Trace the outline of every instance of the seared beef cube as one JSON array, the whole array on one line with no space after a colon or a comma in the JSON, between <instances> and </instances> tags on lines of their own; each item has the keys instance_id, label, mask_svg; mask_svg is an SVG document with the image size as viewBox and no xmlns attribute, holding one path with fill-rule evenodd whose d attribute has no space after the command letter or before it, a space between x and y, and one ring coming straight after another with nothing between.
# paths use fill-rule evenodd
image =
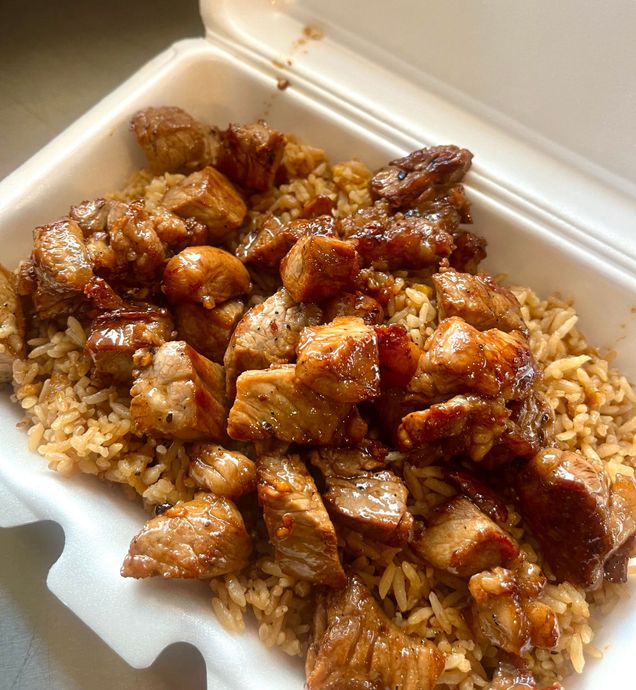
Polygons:
<instances>
[{"instance_id":1,"label":"seared beef cube","mask_svg":"<svg viewBox=\"0 0 636 690\"><path fill-rule=\"evenodd\" d=\"M311 219L296 219L284 224L272 216L267 216L259 228L246 236L237 250L237 256L244 262L266 267L277 268L283 258L300 238L312 236L337 237L337 223L332 216L322 216Z\"/></svg>"},{"instance_id":2,"label":"seared beef cube","mask_svg":"<svg viewBox=\"0 0 636 690\"><path fill-rule=\"evenodd\" d=\"M281 261L280 272L283 284L296 302L323 300L354 289L360 267L358 254L350 243L330 237L314 236L301 238Z\"/></svg>"},{"instance_id":3,"label":"seared beef cube","mask_svg":"<svg viewBox=\"0 0 636 690\"><path fill-rule=\"evenodd\" d=\"M302 331L297 349L298 358L295 375L305 384L321 395L339 401L356 403L379 396L379 367L377 337L372 327L365 324L362 319L354 317L339 317L329 324L307 328Z\"/></svg>"},{"instance_id":4,"label":"seared beef cube","mask_svg":"<svg viewBox=\"0 0 636 690\"><path fill-rule=\"evenodd\" d=\"M518 400L525 398L533 387L538 376L538 370L526 338L516 330L509 334L494 328L481 332L458 317L452 317L441 322L426 344L423 365L424 372L430 375L434 389L443 394L470 392L487 397Z\"/></svg>"},{"instance_id":5,"label":"seared beef cube","mask_svg":"<svg viewBox=\"0 0 636 690\"><path fill-rule=\"evenodd\" d=\"M254 462L241 453L228 450L219 445L210 443L196 443L190 450L190 462L188 474L201 489L208 491L218 496L237 497L253 492L256 487L256 468Z\"/></svg>"},{"instance_id":6,"label":"seared beef cube","mask_svg":"<svg viewBox=\"0 0 636 690\"><path fill-rule=\"evenodd\" d=\"M187 440L212 439L222 441L225 437L225 424L228 406L225 396L225 382L223 368L200 355L183 341L171 341L162 345L151 354L143 351L134 361L141 368L131 389L131 402L130 411L134 426L135 433Z\"/></svg>"},{"instance_id":7,"label":"seared beef cube","mask_svg":"<svg viewBox=\"0 0 636 690\"><path fill-rule=\"evenodd\" d=\"M152 218L154 229L162 243L172 252L178 252L189 246L207 245L210 238L207 226L192 217L182 218L159 205L152 213Z\"/></svg>"},{"instance_id":8,"label":"seared beef cube","mask_svg":"<svg viewBox=\"0 0 636 690\"><path fill-rule=\"evenodd\" d=\"M468 396L458 395L443 403L434 404L426 409L413 412L404 417L397 433L400 450L407 451L426 445L439 444L447 455L467 454L472 460L477 462L483 459L502 435L507 427L510 413L502 400L483 399L477 396Z\"/></svg>"},{"instance_id":9,"label":"seared beef cube","mask_svg":"<svg viewBox=\"0 0 636 690\"><path fill-rule=\"evenodd\" d=\"M461 181L471 165L472 155L469 151L451 145L419 149L402 158L390 162L389 166L378 171L371 180L370 187L372 199L386 199L393 209L408 208L417 205L418 198L434 185L454 183Z\"/></svg>"},{"instance_id":10,"label":"seared beef cube","mask_svg":"<svg viewBox=\"0 0 636 690\"><path fill-rule=\"evenodd\" d=\"M455 248L451 254L449 260L450 266L458 271L474 274L478 272L480 263L486 258L487 254L486 250L487 244L486 240L470 232L463 232L455 235Z\"/></svg>"},{"instance_id":11,"label":"seared beef cube","mask_svg":"<svg viewBox=\"0 0 636 690\"><path fill-rule=\"evenodd\" d=\"M246 206L241 196L227 178L215 168L209 166L201 170L193 173L166 192L161 203L166 208L184 218L192 217L207 226L212 241L223 242L227 236L242 225L247 212Z\"/></svg>"},{"instance_id":12,"label":"seared beef cube","mask_svg":"<svg viewBox=\"0 0 636 690\"><path fill-rule=\"evenodd\" d=\"M247 293L251 287L249 274L241 262L231 253L216 247L203 246L199 247L187 247L168 261L163 274L163 289L168 299L173 303L184 302L201 303L207 310L236 296Z\"/></svg>"},{"instance_id":13,"label":"seared beef cube","mask_svg":"<svg viewBox=\"0 0 636 690\"><path fill-rule=\"evenodd\" d=\"M405 388L415 374L422 351L408 336L405 327L400 324L379 325L375 329L378 340L378 344L380 371L380 378L383 388Z\"/></svg>"},{"instance_id":14,"label":"seared beef cube","mask_svg":"<svg viewBox=\"0 0 636 690\"><path fill-rule=\"evenodd\" d=\"M519 548L515 540L484 514L467 498L460 496L452 499L439 507L427 527L416 535L411 544L413 551L427 562L437 568L462 577L467 577L486 569L510 563L519 555Z\"/></svg>"},{"instance_id":15,"label":"seared beef cube","mask_svg":"<svg viewBox=\"0 0 636 690\"><path fill-rule=\"evenodd\" d=\"M323 304L323 309L324 321L328 323L338 317L345 316L359 317L366 323L371 325L383 323L384 318L384 311L380 303L373 298L363 294L343 293L345 294L332 298Z\"/></svg>"},{"instance_id":16,"label":"seared beef cube","mask_svg":"<svg viewBox=\"0 0 636 690\"><path fill-rule=\"evenodd\" d=\"M164 106L146 108L136 113L131 120L131 127L140 146L146 155L151 170L156 174L197 169L212 159L215 143L209 128L180 108Z\"/></svg>"},{"instance_id":17,"label":"seared beef cube","mask_svg":"<svg viewBox=\"0 0 636 690\"><path fill-rule=\"evenodd\" d=\"M149 521L132 541L121 571L122 576L140 578L159 576L166 578L208 578L239 571L247 564L252 545L241 515L235 505L229 499L208 494L201 498L175 505Z\"/></svg>"},{"instance_id":18,"label":"seared beef cube","mask_svg":"<svg viewBox=\"0 0 636 690\"><path fill-rule=\"evenodd\" d=\"M387 450L382 444L376 441L365 441L363 445L353 448L343 448L323 447L312 451L309 456L312 465L318 468L324 476L352 477L361 473L384 469Z\"/></svg>"},{"instance_id":19,"label":"seared beef cube","mask_svg":"<svg viewBox=\"0 0 636 690\"><path fill-rule=\"evenodd\" d=\"M421 213L430 217L433 214L446 214L450 212L456 215L458 222L464 224L472 224L471 204L465 193L465 187L461 184L452 184L448 185L436 185L430 188L417 198L417 208Z\"/></svg>"},{"instance_id":20,"label":"seared beef cube","mask_svg":"<svg viewBox=\"0 0 636 690\"><path fill-rule=\"evenodd\" d=\"M479 509L483 513L494 521L501 522L505 522L508 517L508 510L502 499L483 481L479 479L467 469L457 467L453 467L445 473L445 478L454 485L458 492L471 500Z\"/></svg>"},{"instance_id":21,"label":"seared beef cube","mask_svg":"<svg viewBox=\"0 0 636 690\"><path fill-rule=\"evenodd\" d=\"M369 472L362 471L350 476L327 476L325 480L326 491L322 495L327 509L334 520L374 540L394 546L406 546L413 523L413 518L407 509L406 503L408 495L408 491L403 481L390 471Z\"/></svg>"},{"instance_id":22,"label":"seared beef cube","mask_svg":"<svg viewBox=\"0 0 636 690\"><path fill-rule=\"evenodd\" d=\"M219 151L218 168L234 182L239 185L253 191L262 192L266 191L272 187L277 170L281 163L286 143L285 136L279 132L270 128L265 121L260 120L256 123L244 125L230 124L227 130L221 133L221 146Z\"/></svg>"},{"instance_id":23,"label":"seared beef cube","mask_svg":"<svg viewBox=\"0 0 636 690\"><path fill-rule=\"evenodd\" d=\"M550 607L536 599L545 584L545 579L541 574L533 592L528 592L523 572L498 567L474 575L469 581L469 590L473 599L472 608L473 626L478 637L485 638L488 642L513 655L520 656L534 646L552 650L558 644L560 632L555 613Z\"/></svg>"},{"instance_id":24,"label":"seared beef cube","mask_svg":"<svg viewBox=\"0 0 636 690\"><path fill-rule=\"evenodd\" d=\"M69 218L77 223L86 237L95 233L104 232L107 228L110 214L113 209L119 207L119 202L99 198L94 200L86 200L77 205L71 206L69 213Z\"/></svg>"},{"instance_id":25,"label":"seared beef cube","mask_svg":"<svg viewBox=\"0 0 636 690\"><path fill-rule=\"evenodd\" d=\"M522 317L519 303L512 292L499 284L488 274L473 275L469 273L460 273L453 270L447 270L433 276L432 280L436 290L438 311L440 320L454 316L462 317L469 324L482 331L493 328L508 332L515 330L527 333L527 327Z\"/></svg>"},{"instance_id":26,"label":"seared beef cube","mask_svg":"<svg viewBox=\"0 0 636 690\"><path fill-rule=\"evenodd\" d=\"M452 233L455 226L444 219L430 218L418 215L397 214L382 221L373 221L359 228L347 237L368 265L380 270L415 269L424 268L438 264L440 260L449 256L454 248Z\"/></svg>"},{"instance_id":27,"label":"seared beef cube","mask_svg":"<svg viewBox=\"0 0 636 690\"><path fill-rule=\"evenodd\" d=\"M347 580L338 555L336 533L313 480L303 463L297 455L263 455L257 461L257 491L270 541L274 548L276 560L283 572L315 584L342 588Z\"/></svg>"},{"instance_id":28,"label":"seared beef cube","mask_svg":"<svg viewBox=\"0 0 636 690\"><path fill-rule=\"evenodd\" d=\"M227 430L231 438L238 440L257 440L277 439L283 442L320 445L353 445L360 442L366 435L367 426L360 416L355 405L324 398L305 385L296 377L294 365L282 365L275 368L242 372L237 381L236 399L229 415Z\"/></svg>"},{"instance_id":29,"label":"seared beef cube","mask_svg":"<svg viewBox=\"0 0 636 690\"><path fill-rule=\"evenodd\" d=\"M37 282L37 288L33 297L35 309L42 318L50 318L59 315L71 313L82 298L83 290L93 276L93 270L81 230L75 221L66 218L51 224L35 228L33 235L32 261Z\"/></svg>"},{"instance_id":30,"label":"seared beef cube","mask_svg":"<svg viewBox=\"0 0 636 690\"><path fill-rule=\"evenodd\" d=\"M540 545L543 554L558 578L589 589L594 589L602 583L604 561L613 548L613 542L610 525L609 492L607 477L582 455L554 448L541 450L519 473L517 485L522 514Z\"/></svg>"},{"instance_id":31,"label":"seared beef cube","mask_svg":"<svg viewBox=\"0 0 636 690\"><path fill-rule=\"evenodd\" d=\"M16 276L0 265L0 384L11 381L14 361L25 357L25 326L21 303L17 293L17 283Z\"/></svg>"},{"instance_id":32,"label":"seared beef cube","mask_svg":"<svg viewBox=\"0 0 636 690\"><path fill-rule=\"evenodd\" d=\"M133 355L137 349L161 345L172 337L173 324L167 310L150 306L145 308L132 306L119 308L99 315L92 323L85 347L93 359L96 373L118 382L128 382L132 377Z\"/></svg>"},{"instance_id":33,"label":"seared beef cube","mask_svg":"<svg viewBox=\"0 0 636 690\"><path fill-rule=\"evenodd\" d=\"M384 613L367 588L357 576L349 578L346 589L320 594L314 617L313 640L308 652L306 662L307 690L314 690L405 690L433 690L444 668L444 657L433 643L415 639L400 630Z\"/></svg>"},{"instance_id":34,"label":"seared beef cube","mask_svg":"<svg viewBox=\"0 0 636 690\"><path fill-rule=\"evenodd\" d=\"M331 216L337 203L329 196L319 194L314 197L304 205L299 217L305 219L313 219L322 216Z\"/></svg>"},{"instance_id":35,"label":"seared beef cube","mask_svg":"<svg viewBox=\"0 0 636 690\"><path fill-rule=\"evenodd\" d=\"M606 559L604 566L604 577L605 581L622 583L627 581L627 572L629 558L635 555L636 529L636 481L633 477L617 474L610 488L610 526L615 551Z\"/></svg>"},{"instance_id":36,"label":"seared beef cube","mask_svg":"<svg viewBox=\"0 0 636 690\"><path fill-rule=\"evenodd\" d=\"M262 303L248 310L235 329L224 357L224 363L227 379L228 395L233 397L236 379L242 371L264 369L273 364L284 364L293 361L296 355L296 348L303 328L318 324L321 319L321 309L313 304L296 304L286 289L282 288L268 298Z\"/></svg>"},{"instance_id":37,"label":"seared beef cube","mask_svg":"<svg viewBox=\"0 0 636 690\"><path fill-rule=\"evenodd\" d=\"M224 302L210 310L200 305L186 302L177 304L173 308L176 320L179 338L183 339L198 352L214 362L222 363L228 345L231 337L244 312L244 302L238 299Z\"/></svg>"}]
</instances>

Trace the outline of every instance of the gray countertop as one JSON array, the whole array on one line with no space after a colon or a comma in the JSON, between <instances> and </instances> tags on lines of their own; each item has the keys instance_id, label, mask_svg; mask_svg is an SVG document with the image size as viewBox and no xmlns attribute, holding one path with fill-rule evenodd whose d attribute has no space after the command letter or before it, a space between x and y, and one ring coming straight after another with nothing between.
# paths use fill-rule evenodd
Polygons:
<instances>
[{"instance_id":1,"label":"gray countertop","mask_svg":"<svg viewBox=\"0 0 636 690\"><path fill-rule=\"evenodd\" d=\"M106 3L89 0L0 0L0 179L11 172L153 56L180 39L203 34L197 0L110 0ZM63 548L63 530L51 523L0 530L0 690L202 690L205 686L205 665L198 651L187 645L177 645L165 650L152 667L144 670L133 670L46 589L46 573Z\"/></svg>"}]
</instances>

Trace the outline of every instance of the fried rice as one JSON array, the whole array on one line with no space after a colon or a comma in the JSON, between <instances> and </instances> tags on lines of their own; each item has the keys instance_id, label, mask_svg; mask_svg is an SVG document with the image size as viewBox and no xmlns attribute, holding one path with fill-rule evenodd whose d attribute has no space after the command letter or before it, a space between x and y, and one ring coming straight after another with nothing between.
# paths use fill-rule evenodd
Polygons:
<instances>
[{"instance_id":1,"label":"fried rice","mask_svg":"<svg viewBox=\"0 0 636 690\"><path fill-rule=\"evenodd\" d=\"M133 496L140 496L147 507L191 499L197 489L187 473L189 459L182 441L161 442L132 435L129 390L112 386L103 389L91 377L91 359L84 351L86 332L77 318L69 317L64 330L43 323L28 341L28 358L14 364L14 397L24 411L23 427L27 430L29 448L43 456L51 468L69 477L81 471L121 485ZM611 367L611 353L602 354L589 345L578 329L574 305L555 295L543 300L528 287L513 287L529 329L532 352L544 370L542 389L556 414L555 437L560 448L578 451L615 477L617 473L633 476L636 465L636 395L625 377ZM408 551L370 542L354 532L345 531L340 535L351 555L348 565L373 591L388 616L405 631L435 642L447 660L438 687L469 690L486 686L496 664L497 649L476 640L461 611L470 603L466 581L425 566ZM251 610L261 641L292 656L303 656L307 650L312 610L312 586L280 571L265 535L256 545L257 560L247 571L211 579L211 609L228 631L243 632ZM335 214L342 217L370 204L368 185L371 172L358 160L331 165L322 150L289 139L283 163L290 181L249 199L251 222L268 212L286 221L296 218L309 200L320 194L335 200ZM594 645L593 614L609 609L624 592L620 586L607 584L593 594L567 583L548 583L544 600L557 614L562 633L557 651L534 649L526 659L539 684L547 685L583 669L587 658L601 655ZM387 322L404 324L412 340L421 347L438 323L431 284L420 275L398 272L392 276L393 294L387 306ZM401 470L409 491L409 510L416 516L428 517L433 508L455 494L439 466L410 466L403 455L394 451L388 459ZM115 198L126 199L143 197L149 209L155 208L167 189L184 178L172 173L157 177L141 170ZM539 563L549 577L550 572L524 528L518 513L510 505L507 528L518 541L530 561ZM251 298L253 304L267 296L257 291Z\"/></svg>"}]
</instances>

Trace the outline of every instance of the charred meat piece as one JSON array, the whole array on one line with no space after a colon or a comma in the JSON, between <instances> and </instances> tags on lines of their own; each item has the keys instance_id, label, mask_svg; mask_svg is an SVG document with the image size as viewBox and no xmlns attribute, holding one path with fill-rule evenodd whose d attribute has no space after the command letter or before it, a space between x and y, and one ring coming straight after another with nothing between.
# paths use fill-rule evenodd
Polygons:
<instances>
[{"instance_id":1,"label":"charred meat piece","mask_svg":"<svg viewBox=\"0 0 636 690\"><path fill-rule=\"evenodd\" d=\"M167 264L163 276L163 288L168 299L173 303L184 302L201 303L206 309L212 309L218 304L248 292L251 286L249 274L243 265L233 254L216 247L202 246L200 247L188 247L170 259Z\"/></svg>"},{"instance_id":2,"label":"charred meat piece","mask_svg":"<svg viewBox=\"0 0 636 690\"><path fill-rule=\"evenodd\" d=\"M451 267L458 271L475 274L478 272L480 263L486 258L487 254L486 248L487 244L486 240L470 232L461 232L455 236L455 248L448 259Z\"/></svg>"},{"instance_id":3,"label":"charred meat piece","mask_svg":"<svg viewBox=\"0 0 636 690\"><path fill-rule=\"evenodd\" d=\"M337 401L355 403L374 398L379 394L380 381L377 337L372 327L365 324L362 319L355 317L339 317L329 324L306 328L302 331L297 349L296 376L305 384L321 395Z\"/></svg>"},{"instance_id":4,"label":"charred meat piece","mask_svg":"<svg viewBox=\"0 0 636 690\"><path fill-rule=\"evenodd\" d=\"M381 438L388 443L398 447L398 438L397 433L404 417L412 412L422 409L430 405L430 399L423 395L399 388L390 388L382 391L381 396L371 403L374 420L382 432Z\"/></svg>"},{"instance_id":5,"label":"charred meat piece","mask_svg":"<svg viewBox=\"0 0 636 690\"><path fill-rule=\"evenodd\" d=\"M469 471L462 468L454 468L446 471L446 478L450 482L457 488L458 492L468 498L486 515L495 522L506 522L508 515L508 510L505 504L502 500L486 483L482 481Z\"/></svg>"},{"instance_id":6,"label":"charred meat piece","mask_svg":"<svg viewBox=\"0 0 636 690\"><path fill-rule=\"evenodd\" d=\"M133 355L137 349L159 346L172 338L173 324L167 310L148 305L144 307L126 306L100 314L93 322L85 346L93 361L96 373L117 382L127 382L132 379Z\"/></svg>"},{"instance_id":7,"label":"charred meat piece","mask_svg":"<svg viewBox=\"0 0 636 690\"><path fill-rule=\"evenodd\" d=\"M326 195L318 194L305 204L302 209L299 217L305 219L312 219L327 215L327 216L331 215L337 203L330 197Z\"/></svg>"},{"instance_id":8,"label":"charred meat piece","mask_svg":"<svg viewBox=\"0 0 636 690\"><path fill-rule=\"evenodd\" d=\"M213 167L208 166L202 170L193 173L167 191L161 202L164 207L184 218L191 217L207 226L212 241L221 242L231 233L242 225L247 212L246 205L238 192L226 177Z\"/></svg>"},{"instance_id":9,"label":"charred meat piece","mask_svg":"<svg viewBox=\"0 0 636 690\"><path fill-rule=\"evenodd\" d=\"M511 563L519 554L519 548L515 540L484 514L466 497L458 496L440 506L425 529L420 529L411 543L411 547L418 556L437 568L462 577L468 577L483 570Z\"/></svg>"},{"instance_id":10,"label":"charred meat piece","mask_svg":"<svg viewBox=\"0 0 636 690\"><path fill-rule=\"evenodd\" d=\"M349 243L332 237L316 236L302 237L284 257L280 265L280 273L283 284L296 302L319 301L333 297L343 292L354 291L360 267L359 257L353 246Z\"/></svg>"},{"instance_id":11,"label":"charred meat piece","mask_svg":"<svg viewBox=\"0 0 636 690\"><path fill-rule=\"evenodd\" d=\"M313 304L296 304L287 290L282 288L268 298L262 303L248 310L235 329L224 357L224 363L227 377L228 395L233 396L235 382L240 373L247 370L265 369L273 364L285 364L294 360L301 331L308 326L317 325L321 319L321 309Z\"/></svg>"},{"instance_id":12,"label":"charred meat piece","mask_svg":"<svg viewBox=\"0 0 636 690\"><path fill-rule=\"evenodd\" d=\"M171 252L178 252L189 246L198 246L207 244L209 239L209 232L207 226L192 217L182 218L159 205L151 214L154 228L157 235L166 248Z\"/></svg>"},{"instance_id":13,"label":"charred meat piece","mask_svg":"<svg viewBox=\"0 0 636 690\"><path fill-rule=\"evenodd\" d=\"M461 181L471 165L472 155L469 151L451 145L434 147L417 150L402 158L390 162L389 166L381 169L371 178L370 187L372 199L385 199L393 209L406 208L417 206L419 197L434 185L455 183Z\"/></svg>"},{"instance_id":14,"label":"charred meat piece","mask_svg":"<svg viewBox=\"0 0 636 690\"><path fill-rule=\"evenodd\" d=\"M212 439L222 441L225 437L225 424L228 406L225 396L225 384L223 368L200 355L183 341L169 341L152 352L142 351L134 363L141 368L131 389L131 402L130 411L134 426L135 433L187 440Z\"/></svg>"},{"instance_id":15,"label":"charred meat piece","mask_svg":"<svg viewBox=\"0 0 636 690\"><path fill-rule=\"evenodd\" d=\"M326 301L323 305L323 313L324 321L327 323L338 317L345 316L349 316L362 318L365 323L372 325L382 323L384 316L384 310L378 301L371 297L360 293L345 293Z\"/></svg>"},{"instance_id":16,"label":"charred meat piece","mask_svg":"<svg viewBox=\"0 0 636 690\"><path fill-rule=\"evenodd\" d=\"M319 469L324 476L352 477L364 472L370 472L380 469L384 469L387 450L382 444L376 441L366 441L361 445L354 448L342 448L324 447L313 450L310 455L311 464Z\"/></svg>"},{"instance_id":17,"label":"charred meat piece","mask_svg":"<svg viewBox=\"0 0 636 690\"><path fill-rule=\"evenodd\" d=\"M297 455L263 455L257 462L257 488L259 504L263 507L264 518L270 541L274 548L276 560L283 572L313 583L335 587L343 587L347 581L338 555L336 533L313 480L303 463Z\"/></svg>"},{"instance_id":18,"label":"charred meat piece","mask_svg":"<svg viewBox=\"0 0 636 690\"><path fill-rule=\"evenodd\" d=\"M14 361L25 357L25 326L21 303L17 293L17 283L16 276L0 265L0 384L11 381Z\"/></svg>"},{"instance_id":19,"label":"charred meat piece","mask_svg":"<svg viewBox=\"0 0 636 690\"><path fill-rule=\"evenodd\" d=\"M195 443L190 450L190 462L188 474L202 490L209 491L217 496L238 497L251 492L256 489L256 464L246 456L239 452L227 450L222 446L210 443Z\"/></svg>"},{"instance_id":20,"label":"charred meat piece","mask_svg":"<svg viewBox=\"0 0 636 690\"><path fill-rule=\"evenodd\" d=\"M472 606L473 624L477 635L503 650L516 656L521 656L533 646L552 649L558 644L560 633L555 613L550 607L537 599L546 581L542 575L533 590L528 590L528 583L524 581L524 574L512 569L496 567L474 575L469 581L469 590L473 600Z\"/></svg>"},{"instance_id":21,"label":"charred meat piece","mask_svg":"<svg viewBox=\"0 0 636 690\"><path fill-rule=\"evenodd\" d=\"M380 378L383 388L389 388L393 387L402 388L406 387L415 374L422 351L408 336L405 327L400 324L379 325L375 329L378 340Z\"/></svg>"},{"instance_id":22,"label":"charred meat piece","mask_svg":"<svg viewBox=\"0 0 636 690\"><path fill-rule=\"evenodd\" d=\"M83 290L93 276L93 271L81 229L73 220L66 218L51 224L35 228L33 235L32 261L37 284L33 299L36 311L45 319L58 315L71 313L82 299Z\"/></svg>"},{"instance_id":23,"label":"charred meat piece","mask_svg":"<svg viewBox=\"0 0 636 690\"><path fill-rule=\"evenodd\" d=\"M472 224L471 204L465 193L465 187L461 184L452 184L448 185L437 185L430 188L417 198L417 209L423 214L430 216L434 214L448 214L449 211L457 215L458 222L464 224Z\"/></svg>"},{"instance_id":24,"label":"charred meat piece","mask_svg":"<svg viewBox=\"0 0 636 690\"><path fill-rule=\"evenodd\" d=\"M581 454L551 448L542 450L518 473L517 486L522 515L532 530L541 547L543 554L557 577L588 589L594 589L601 585L603 574L603 563L614 547L610 526L609 489L607 477Z\"/></svg>"},{"instance_id":25,"label":"charred meat piece","mask_svg":"<svg viewBox=\"0 0 636 690\"><path fill-rule=\"evenodd\" d=\"M337 221L331 216L325 215L310 219L296 219L284 224L273 216L267 216L260 227L246 236L237 250L237 255L243 262L277 269L281 261L299 239L303 237L318 236L337 237Z\"/></svg>"},{"instance_id":26,"label":"charred meat piece","mask_svg":"<svg viewBox=\"0 0 636 690\"><path fill-rule=\"evenodd\" d=\"M233 332L243 315L244 311L244 302L238 299L224 302L210 310L198 304L185 302L174 305L173 310L175 316L179 338L184 340L198 352L214 362L221 363Z\"/></svg>"},{"instance_id":27,"label":"charred meat piece","mask_svg":"<svg viewBox=\"0 0 636 690\"><path fill-rule=\"evenodd\" d=\"M244 371L237 380L236 399L230 411L227 430L230 437L237 440L259 440L276 439L290 443L322 445L356 445L366 436L367 427L355 405L324 398L305 385L295 376L295 365L282 365L271 369Z\"/></svg>"},{"instance_id":28,"label":"charred meat piece","mask_svg":"<svg viewBox=\"0 0 636 690\"><path fill-rule=\"evenodd\" d=\"M156 517L149 520L132 542L121 570L121 576L139 578L158 576L166 578L207 578L239 571L247 564L252 545L241 515L235 505L229 499L208 494L201 498L175 505Z\"/></svg>"},{"instance_id":29,"label":"charred meat piece","mask_svg":"<svg viewBox=\"0 0 636 690\"><path fill-rule=\"evenodd\" d=\"M406 506L408 491L403 481L390 471L345 470L340 464L337 471L325 474L325 491L322 496L327 510L334 520L374 540L394 546L404 546L408 541L413 519Z\"/></svg>"},{"instance_id":30,"label":"charred meat piece","mask_svg":"<svg viewBox=\"0 0 636 690\"><path fill-rule=\"evenodd\" d=\"M131 120L131 128L148 161L151 170L156 174L196 169L210 162L213 156L215 144L210 129L180 108L164 106L146 108L136 113Z\"/></svg>"},{"instance_id":31,"label":"charred meat piece","mask_svg":"<svg viewBox=\"0 0 636 690\"><path fill-rule=\"evenodd\" d=\"M260 120L255 123L244 125L230 124L227 130L221 133L221 143L218 159L218 168L230 179L235 183L252 191L261 192L266 191L272 187L277 170L281 163L286 143L285 136L279 132L270 128L265 121Z\"/></svg>"},{"instance_id":32,"label":"charred meat piece","mask_svg":"<svg viewBox=\"0 0 636 690\"><path fill-rule=\"evenodd\" d=\"M344 590L320 594L314 617L313 641L308 651L306 662L307 690L313 690L423 690L433 690L444 667L444 658L435 645L408 636L389 620L361 580L354 576L350 578Z\"/></svg>"},{"instance_id":33,"label":"charred meat piece","mask_svg":"<svg viewBox=\"0 0 636 690\"><path fill-rule=\"evenodd\" d=\"M452 233L456 226L451 220L422 216L418 214L400 214L394 216L374 218L366 224L360 225L360 220L354 221L358 228L351 232L343 221L348 241L352 243L367 265L380 270L418 269L436 265L440 260L449 257L454 248Z\"/></svg>"},{"instance_id":34,"label":"charred meat piece","mask_svg":"<svg viewBox=\"0 0 636 690\"><path fill-rule=\"evenodd\" d=\"M494 328L507 332L516 330L527 334L527 327L521 315L519 302L511 291L497 283L490 275L482 273L475 275L447 270L436 274L432 278L436 290L438 311L440 320L454 316L460 317L479 330Z\"/></svg>"},{"instance_id":35,"label":"charred meat piece","mask_svg":"<svg viewBox=\"0 0 636 690\"><path fill-rule=\"evenodd\" d=\"M610 489L610 527L615 550L607 559L604 565L605 581L622 583L627 581L627 571L629 558L634 555L634 550L636 539L636 479L618 473Z\"/></svg>"},{"instance_id":36,"label":"charred meat piece","mask_svg":"<svg viewBox=\"0 0 636 690\"><path fill-rule=\"evenodd\" d=\"M494 328L481 333L458 316L443 320L425 344L424 371L430 375L434 389L443 394L470 392L487 397L517 400L525 398L533 387L538 376L538 370L526 338L516 330L509 334Z\"/></svg>"},{"instance_id":37,"label":"charred meat piece","mask_svg":"<svg viewBox=\"0 0 636 690\"><path fill-rule=\"evenodd\" d=\"M465 454L478 463L491 449L506 429L510 412L501 399L486 399L472 395L458 395L445 402L434 404L426 409L413 412L404 417L397 433L400 450L407 451L427 444L439 444L448 456Z\"/></svg>"}]
</instances>

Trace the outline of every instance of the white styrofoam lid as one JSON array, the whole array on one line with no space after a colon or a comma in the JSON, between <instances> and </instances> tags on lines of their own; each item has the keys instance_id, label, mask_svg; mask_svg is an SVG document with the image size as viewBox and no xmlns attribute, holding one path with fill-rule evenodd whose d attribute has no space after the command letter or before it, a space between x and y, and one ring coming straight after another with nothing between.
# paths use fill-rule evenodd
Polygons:
<instances>
[{"instance_id":1,"label":"white styrofoam lid","mask_svg":"<svg viewBox=\"0 0 636 690\"><path fill-rule=\"evenodd\" d=\"M358 110L412 135L415 143L458 143L475 151L477 174L482 162L493 183L559 215L563 220L599 241L599 251L613 246L618 261L627 260L633 270L636 252L634 211L636 207L636 92L633 77L636 61L636 44L632 35L636 20L636 3L631 0L615 0L609 4L585 0L537 0L527 3L492 0L469 2L462 0L368 0L363 4L329 0L201 0L201 11L210 39L223 42L246 57L277 65L294 87L318 89L337 98L342 109ZM305 25L319 29L324 37L316 41L302 34ZM419 134L423 124L439 138L434 142Z\"/></svg>"}]
</instances>

